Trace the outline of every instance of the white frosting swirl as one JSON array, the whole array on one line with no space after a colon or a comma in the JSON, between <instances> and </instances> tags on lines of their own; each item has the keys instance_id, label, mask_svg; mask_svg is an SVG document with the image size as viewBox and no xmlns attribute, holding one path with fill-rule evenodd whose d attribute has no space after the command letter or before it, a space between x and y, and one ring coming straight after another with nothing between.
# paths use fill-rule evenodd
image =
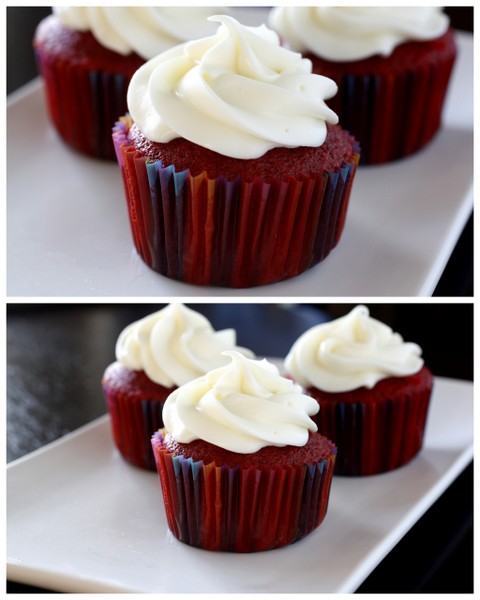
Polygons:
<instances>
[{"instance_id":1,"label":"white frosting swirl","mask_svg":"<svg viewBox=\"0 0 480 600\"><path fill-rule=\"evenodd\" d=\"M360 60L378 54L388 57L399 44L409 41L420 41L438 38L446 32L449 26L448 16L443 13L441 7L386 7L382 6L368 7L296 7L276 7L270 11L268 21L270 26L281 35L291 48L299 52L310 52L326 60L339 61Z\"/></svg>"},{"instance_id":2,"label":"white frosting swirl","mask_svg":"<svg viewBox=\"0 0 480 600\"><path fill-rule=\"evenodd\" d=\"M53 7L53 11L66 27L81 31L90 31L101 45L122 55L127 55L134 52L146 60L150 59L169 48L186 41L212 34L215 30L215 26L207 21L207 17L218 11L218 7L88 7L69 6L65 7Z\"/></svg>"},{"instance_id":3,"label":"white frosting swirl","mask_svg":"<svg viewBox=\"0 0 480 600\"><path fill-rule=\"evenodd\" d=\"M386 325L370 317L368 309L364 306L357 306L348 314L338 319L315 326L301 335L293 345L285 360L286 371L299 383L306 387L314 387L327 392L339 392L348 391L362 387L372 388L378 381L391 376L406 376L416 373L422 368L421 349L417 344L404 342L401 336Z\"/></svg>"},{"instance_id":4,"label":"white frosting swirl","mask_svg":"<svg viewBox=\"0 0 480 600\"><path fill-rule=\"evenodd\" d=\"M165 143L179 136L224 155L242 159L257 158L273 147L321 146L326 136L326 123L338 123L338 118L324 102L336 93L337 87L333 80L311 73L311 61L304 59L298 54L281 47L277 35L263 25L259 27L246 27L227 15L218 15L209 19L220 23L216 34L210 37L185 43L165 52L143 65L134 75L129 87L127 99L130 114L134 122L147 138L155 142Z\"/></svg>"},{"instance_id":5,"label":"white frosting swirl","mask_svg":"<svg viewBox=\"0 0 480 600\"><path fill-rule=\"evenodd\" d=\"M228 358L222 355L223 351L233 349L251 357L253 353L247 349L236 346L236 332L232 329L215 331L207 318L195 311L181 304L171 304L166 307L127 326L121 333L117 341L115 351L117 360L129 369L136 370L143 370L151 380L166 387L180 386L202 375L210 370L229 363Z\"/></svg>"},{"instance_id":6,"label":"white frosting swirl","mask_svg":"<svg viewBox=\"0 0 480 600\"><path fill-rule=\"evenodd\" d=\"M277 367L266 360L251 360L234 351L223 353L231 358L230 364L215 370L179 388L168 397L163 409L163 420L167 430L175 440L181 443L188 443L196 439L201 439L230 451L241 453L253 453L266 446L305 446L310 432L316 431L318 426L309 418L318 412L319 406L316 401L302 393L302 388L289 379L280 376Z\"/></svg>"}]
</instances>

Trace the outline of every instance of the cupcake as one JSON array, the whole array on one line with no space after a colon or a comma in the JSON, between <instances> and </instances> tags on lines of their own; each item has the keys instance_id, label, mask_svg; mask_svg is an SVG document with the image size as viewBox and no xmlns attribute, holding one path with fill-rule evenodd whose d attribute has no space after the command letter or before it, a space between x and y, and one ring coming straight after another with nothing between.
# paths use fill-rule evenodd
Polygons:
<instances>
[{"instance_id":1,"label":"cupcake","mask_svg":"<svg viewBox=\"0 0 480 600\"><path fill-rule=\"evenodd\" d=\"M320 410L315 419L320 430L337 444L338 450L335 473L339 475L364 476L393 470L406 464L418 454L422 446L433 380L432 375L421 357L421 349L417 344L404 342L401 336L386 325L370 317L366 306L357 306L349 314L327 323L322 323L308 330L296 340L285 360L285 368L288 374L319 402Z\"/></svg>"},{"instance_id":2,"label":"cupcake","mask_svg":"<svg viewBox=\"0 0 480 600\"><path fill-rule=\"evenodd\" d=\"M103 389L110 418L114 441L123 458L128 462L142 468L156 470L150 440L153 433L163 426L162 411L166 398L178 387L213 369L229 362L228 358L222 355L223 351L233 349L252 358L254 354L247 349L236 346L236 332L232 329L216 331L204 316L181 304L172 304L127 326L120 334L115 347L116 361L107 367L102 380Z\"/></svg>"},{"instance_id":3,"label":"cupcake","mask_svg":"<svg viewBox=\"0 0 480 600\"><path fill-rule=\"evenodd\" d=\"M359 141L362 149L361 164L376 164L390 162L412 154L428 144L440 128L444 102L456 53L455 34L449 26L449 20L440 7L277 7L270 12L268 22L280 35L284 43L313 61L313 71L331 78L339 85L339 92L327 103L338 115L342 126L352 132Z\"/></svg>"},{"instance_id":4,"label":"cupcake","mask_svg":"<svg viewBox=\"0 0 480 600\"><path fill-rule=\"evenodd\" d=\"M226 351L232 362L179 388L168 397L163 412L165 428L152 436L152 444L161 484L168 526L175 537L186 544L209 550L236 552L250 552L274 549L293 543L307 535L320 525L326 515L336 451L335 445L317 432L317 428L310 416L319 410L317 402L302 393L301 387L280 375L276 367L265 360L252 360L235 351Z\"/></svg>"},{"instance_id":5,"label":"cupcake","mask_svg":"<svg viewBox=\"0 0 480 600\"><path fill-rule=\"evenodd\" d=\"M218 15L209 19L220 24L214 36L179 45L149 61L134 74L128 92L129 113L115 125L113 136L124 184L134 243L139 255L148 266L165 276L193 284L242 288L266 284L293 277L323 260L338 243L344 226L351 188L359 156L358 145L350 135L337 125L337 115L323 102L337 91L334 81L311 73L311 63L298 54L281 47L277 35L266 27L245 27L229 16Z\"/></svg>"},{"instance_id":6,"label":"cupcake","mask_svg":"<svg viewBox=\"0 0 480 600\"><path fill-rule=\"evenodd\" d=\"M53 7L53 14L44 19L37 28L33 42L39 71L44 80L47 103L52 122L60 135L68 145L88 155L115 160L115 154L111 138L111 129L119 115L127 111L126 96L129 81L135 71L149 59L166 49L194 37L200 37L214 32L215 27L205 19L214 8L176 7Z\"/></svg>"}]
</instances>

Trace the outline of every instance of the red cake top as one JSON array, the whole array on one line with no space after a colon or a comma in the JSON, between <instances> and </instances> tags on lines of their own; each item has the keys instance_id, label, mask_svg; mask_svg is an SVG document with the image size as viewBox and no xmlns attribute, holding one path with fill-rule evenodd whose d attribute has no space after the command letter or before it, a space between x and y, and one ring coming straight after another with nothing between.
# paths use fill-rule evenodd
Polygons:
<instances>
[{"instance_id":1,"label":"red cake top","mask_svg":"<svg viewBox=\"0 0 480 600\"><path fill-rule=\"evenodd\" d=\"M396 70L404 70L439 60L443 60L456 52L455 37L454 32L451 28L442 36L432 40L412 41L399 44L389 56L382 56L378 54L362 60L342 61L331 61L307 52L304 57L311 60L313 65L313 71L335 79L342 75L384 75Z\"/></svg>"},{"instance_id":2,"label":"red cake top","mask_svg":"<svg viewBox=\"0 0 480 600\"><path fill-rule=\"evenodd\" d=\"M191 175L196 175L206 170L209 177L215 178L222 174L230 181L240 177L246 180L251 180L257 177L267 182L280 179L301 178L327 171L336 171L343 165L351 162L357 151L355 139L337 125L327 125L328 131L326 141L321 147L273 148L261 157L256 159L238 159L222 155L181 138L177 138L167 143L158 143L148 140L134 124L129 133L129 140L142 155L154 160L161 160L164 166L174 165L177 172L190 168Z\"/></svg>"},{"instance_id":3,"label":"red cake top","mask_svg":"<svg viewBox=\"0 0 480 600\"><path fill-rule=\"evenodd\" d=\"M126 397L132 398L137 396L143 398L147 397L153 400L165 400L166 396L175 388L167 388L154 382L146 375L144 371L136 371L123 366L118 360L107 367L103 377L102 383L110 390L116 390Z\"/></svg>"},{"instance_id":4,"label":"red cake top","mask_svg":"<svg viewBox=\"0 0 480 600\"><path fill-rule=\"evenodd\" d=\"M226 465L230 467L240 466L245 468L252 466L259 468L265 467L272 468L280 468L313 464L326 459L336 453L336 446L329 440L316 432L310 434L307 444L301 447L289 446L280 447L266 446L254 453L244 454L229 451L202 440L198 439L188 443L178 443L167 433L163 441L166 449L174 454L197 461L203 461L205 465L214 462L217 466Z\"/></svg>"},{"instance_id":5,"label":"red cake top","mask_svg":"<svg viewBox=\"0 0 480 600\"><path fill-rule=\"evenodd\" d=\"M50 55L52 59L59 59L65 62L84 65L88 70L100 70L123 74L130 76L146 61L134 52L128 55L122 55L101 45L89 31L83 32L68 28L62 24L58 17L51 15L40 22L35 33L34 46L46 54Z\"/></svg>"},{"instance_id":6,"label":"red cake top","mask_svg":"<svg viewBox=\"0 0 480 600\"><path fill-rule=\"evenodd\" d=\"M323 397L333 400L338 399L342 402L355 403L372 403L377 400L381 400L387 397L397 397L402 394L409 395L422 387L426 388L432 386L433 379L432 374L428 368L424 365L417 373L406 376L389 377L378 381L372 389L362 387L352 390L344 392L324 392L315 388L306 388L308 392L318 399Z\"/></svg>"}]
</instances>

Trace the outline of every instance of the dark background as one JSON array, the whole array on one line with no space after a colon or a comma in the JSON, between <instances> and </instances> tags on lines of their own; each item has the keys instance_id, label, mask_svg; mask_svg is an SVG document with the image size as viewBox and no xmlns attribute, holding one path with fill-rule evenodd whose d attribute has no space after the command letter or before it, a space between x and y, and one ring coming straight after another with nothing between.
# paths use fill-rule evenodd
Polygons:
<instances>
[{"instance_id":1,"label":"dark background","mask_svg":"<svg viewBox=\"0 0 480 600\"><path fill-rule=\"evenodd\" d=\"M47 7L7 7L7 95L38 75L32 49L32 41L36 26L41 19L51 13L51 9ZM448 263L432 295L444 297L473 296L473 212L466 224ZM446 7L446 12L450 15L452 26L458 29L473 32L473 7Z\"/></svg>"},{"instance_id":2,"label":"dark background","mask_svg":"<svg viewBox=\"0 0 480 600\"><path fill-rule=\"evenodd\" d=\"M119 333L130 322L161 308L163 304L12 304L7 306L7 457L10 462L106 413L100 382L104 369L115 359L114 346ZM358 592L471 592L473 588L473 465L470 465L372 573L360 588ZM371 316L388 324L408 341L416 342L422 347L424 359L435 375L473 380L473 307L472 303L436 304L430 302L414 304L368 303ZM216 330L233 326L237 332L237 343L251 348L258 356L283 357L300 334L313 325L347 313L354 304L202 304L188 303L190 307L206 315ZM41 592L37 588L9 582L7 592Z\"/></svg>"}]
</instances>

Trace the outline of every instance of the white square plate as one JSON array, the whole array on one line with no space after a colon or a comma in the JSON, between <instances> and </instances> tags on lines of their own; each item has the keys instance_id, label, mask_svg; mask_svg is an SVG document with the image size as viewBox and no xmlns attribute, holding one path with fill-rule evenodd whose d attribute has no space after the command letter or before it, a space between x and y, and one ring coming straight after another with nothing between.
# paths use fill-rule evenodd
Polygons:
<instances>
[{"instance_id":1,"label":"white square plate","mask_svg":"<svg viewBox=\"0 0 480 600\"><path fill-rule=\"evenodd\" d=\"M443 492L473 457L473 383L436 377L427 426L424 447L419 455L407 465L389 473L363 478L334 477L327 516L321 526L301 541L282 549L252 554L215 553L190 547L176 540L168 530L157 474L130 466L123 461L112 442L108 415L9 465L7 472L7 577L12 580L64 592L229 593L315 593L353 592L398 541Z\"/></svg>"},{"instance_id":2,"label":"white square plate","mask_svg":"<svg viewBox=\"0 0 480 600\"><path fill-rule=\"evenodd\" d=\"M10 297L31 296L121 296L125 297L158 296L237 296L240 291L235 289L194 286L169 279L149 269L134 251L118 165L86 157L72 151L61 142L47 118L41 80L37 80L9 98L7 110L7 292ZM473 208L473 35L458 33L459 54L445 106L443 128L427 148L408 158L388 165L361 167L355 179L345 228L341 241L325 261L294 279L241 291L242 296L429 296L433 291ZM233 8L239 19L248 24L262 23L266 13L263 8Z\"/></svg>"}]
</instances>

